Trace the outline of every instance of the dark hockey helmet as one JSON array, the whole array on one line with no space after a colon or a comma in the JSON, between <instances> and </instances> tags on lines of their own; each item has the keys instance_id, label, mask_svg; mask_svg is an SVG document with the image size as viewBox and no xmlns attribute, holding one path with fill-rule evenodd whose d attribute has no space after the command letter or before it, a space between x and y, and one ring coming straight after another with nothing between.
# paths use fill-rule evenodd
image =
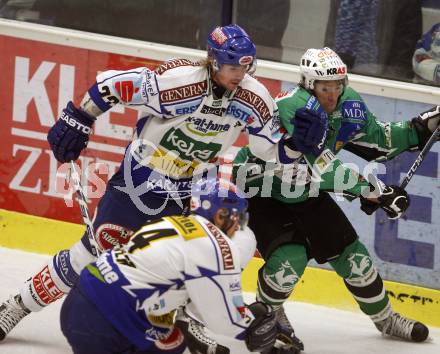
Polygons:
<instances>
[{"instance_id":1,"label":"dark hockey helmet","mask_svg":"<svg viewBox=\"0 0 440 354\"><path fill-rule=\"evenodd\" d=\"M221 216L228 221L223 229L226 230L230 228L233 222L233 217L238 217L241 230L247 225L248 217L247 209L248 207L248 202L234 184L226 180L220 179L207 178L199 181L193 185L190 207L191 212L200 215L214 223L214 215L221 209Z\"/></svg>"},{"instance_id":2,"label":"dark hockey helmet","mask_svg":"<svg viewBox=\"0 0 440 354\"><path fill-rule=\"evenodd\" d=\"M219 70L223 64L240 65L245 65L250 73L254 72L256 67L256 48L253 42L246 32L239 26L235 24L221 27L216 27L209 33L207 43L208 57L212 58L214 70Z\"/></svg>"}]
</instances>

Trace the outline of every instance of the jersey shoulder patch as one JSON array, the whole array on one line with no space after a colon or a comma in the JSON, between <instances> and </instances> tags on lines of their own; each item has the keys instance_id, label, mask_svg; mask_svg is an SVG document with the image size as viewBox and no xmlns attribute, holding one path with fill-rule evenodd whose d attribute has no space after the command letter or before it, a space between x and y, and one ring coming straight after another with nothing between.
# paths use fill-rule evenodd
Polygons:
<instances>
[{"instance_id":1,"label":"jersey shoulder patch","mask_svg":"<svg viewBox=\"0 0 440 354\"><path fill-rule=\"evenodd\" d=\"M206 232L201 225L199 221L192 216L172 216L164 218L171 223L183 238L187 241L207 236Z\"/></svg>"},{"instance_id":2,"label":"jersey shoulder patch","mask_svg":"<svg viewBox=\"0 0 440 354\"><path fill-rule=\"evenodd\" d=\"M155 71L157 75L161 75L170 70L178 67L187 66L200 66L200 62L194 62L190 60L186 59L171 59L169 60L164 62L158 67L157 67Z\"/></svg>"}]
</instances>

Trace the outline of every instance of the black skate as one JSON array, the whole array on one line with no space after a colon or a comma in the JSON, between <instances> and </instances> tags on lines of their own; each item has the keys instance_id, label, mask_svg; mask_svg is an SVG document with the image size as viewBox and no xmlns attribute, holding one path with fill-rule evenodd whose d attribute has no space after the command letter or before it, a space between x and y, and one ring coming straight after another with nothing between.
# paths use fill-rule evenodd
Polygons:
<instances>
[{"instance_id":1,"label":"black skate","mask_svg":"<svg viewBox=\"0 0 440 354\"><path fill-rule=\"evenodd\" d=\"M277 323L279 332L274 348L277 348L276 351L272 350L271 354L281 354L285 353L292 354L297 354L304 350L304 345L302 341L296 336L293 328L289 320L286 315L283 306L275 310L277 319Z\"/></svg>"},{"instance_id":2,"label":"black skate","mask_svg":"<svg viewBox=\"0 0 440 354\"><path fill-rule=\"evenodd\" d=\"M429 334L429 329L425 325L420 322L406 318L402 316L398 313L392 313L389 317L384 320L379 322L375 322L375 325L382 334L407 340L417 342L422 342L426 340Z\"/></svg>"},{"instance_id":3,"label":"black skate","mask_svg":"<svg viewBox=\"0 0 440 354\"><path fill-rule=\"evenodd\" d=\"M12 296L2 304L0 306L0 341L2 341L6 336L18 323L22 319L31 312L23 307L20 294L15 296Z\"/></svg>"}]
</instances>

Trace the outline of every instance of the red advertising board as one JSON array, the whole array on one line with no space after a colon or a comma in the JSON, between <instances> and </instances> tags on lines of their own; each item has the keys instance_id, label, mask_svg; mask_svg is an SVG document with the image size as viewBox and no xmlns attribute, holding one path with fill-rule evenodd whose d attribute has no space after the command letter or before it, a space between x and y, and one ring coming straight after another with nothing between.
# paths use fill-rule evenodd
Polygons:
<instances>
[{"instance_id":1,"label":"red advertising board","mask_svg":"<svg viewBox=\"0 0 440 354\"><path fill-rule=\"evenodd\" d=\"M67 102L71 100L78 105L86 91L94 81L97 73L108 69L123 70L143 66L154 68L159 63L154 60L71 47L4 36L0 36L0 64L2 75L2 85L0 91L0 114L2 125L0 132L0 208L50 218L81 223L80 210L70 208L65 205L72 205L71 193L67 193L66 170L54 158L46 140L47 131L55 122ZM78 163L84 171L88 171L83 181L91 203L90 208L92 212L103 190L105 183L118 167L125 147L133 132L133 128L140 112L119 106L99 117L95 125L93 134L87 149L83 152ZM275 80L261 79L274 96L280 89L281 83Z\"/></svg>"}]
</instances>

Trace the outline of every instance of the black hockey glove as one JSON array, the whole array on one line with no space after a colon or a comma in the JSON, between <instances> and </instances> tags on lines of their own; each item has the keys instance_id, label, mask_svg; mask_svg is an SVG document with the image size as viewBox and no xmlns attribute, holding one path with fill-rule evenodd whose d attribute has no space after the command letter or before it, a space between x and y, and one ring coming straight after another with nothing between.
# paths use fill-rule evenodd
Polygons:
<instances>
[{"instance_id":1,"label":"black hockey glove","mask_svg":"<svg viewBox=\"0 0 440 354\"><path fill-rule=\"evenodd\" d=\"M440 122L440 106L435 106L429 110L419 114L419 117L413 118L411 122L416 130L418 136L419 142L418 146L421 151L428 140L431 136L434 131L438 126ZM437 140L440 140L439 136Z\"/></svg>"},{"instance_id":2,"label":"black hockey glove","mask_svg":"<svg viewBox=\"0 0 440 354\"><path fill-rule=\"evenodd\" d=\"M282 306L276 310L277 326L278 333L277 338L273 349L268 353L273 354L297 354L304 350L304 345L300 339L296 336L293 327L288 318L285 312Z\"/></svg>"},{"instance_id":3,"label":"black hockey glove","mask_svg":"<svg viewBox=\"0 0 440 354\"><path fill-rule=\"evenodd\" d=\"M319 156L325 147L325 141L327 136L328 124L328 119L325 114L321 114L316 111L308 109L303 107L296 110L295 115L291 120L294 127L292 138L287 142L290 148L305 154L307 153L311 153L315 156Z\"/></svg>"},{"instance_id":4,"label":"black hockey glove","mask_svg":"<svg viewBox=\"0 0 440 354\"><path fill-rule=\"evenodd\" d=\"M400 217L408 208L410 204L410 200L408 195L406 191L398 186L391 185L385 187L378 198L379 203L374 202L367 199L362 196L360 198L361 204L361 208L366 214L370 215L379 208L382 208L386 213L389 219L396 219Z\"/></svg>"},{"instance_id":5,"label":"black hockey glove","mask_svg":"<svg viewBox=\"0 0 440 354\"><path fill-rule=\"evenodd\" d=\"M181 330L183 334L189 351L193 354L229 354L230 350L226 347L219 344L213 339L209 337L205 331L205 326L188 315L182 307L177 310L175 321L175 326Z\"/></svg>"},{"instance_id":6,"label":"black hockey glove","mask_svg":"<svg viewBox=\"0 0 440 354\"><path fill-rule=\"evenodd\" d=\"M47 139L55 157L59 162L63 163L78 159L81 152L87 145L89 140L89 136L92 130L91 128L96 118L95 118L75 107L73 103L70 101L55 124L48 132Z\"/></svg>"},{"instance_id":7,"label":"black hockey glove","mask_svg":"<svg viewBox=\"0 0 440 354\"><path fill-rule=\"evenodd\" d=\"M248 306L248 308L252 313L255 319L250 324L247 330L246 339L246 344L249 351L263 352L273 347L278 333L277 326L277 322L275 314L271 307L261 302L255 302Z\"/></svg>"}]
</instances>

